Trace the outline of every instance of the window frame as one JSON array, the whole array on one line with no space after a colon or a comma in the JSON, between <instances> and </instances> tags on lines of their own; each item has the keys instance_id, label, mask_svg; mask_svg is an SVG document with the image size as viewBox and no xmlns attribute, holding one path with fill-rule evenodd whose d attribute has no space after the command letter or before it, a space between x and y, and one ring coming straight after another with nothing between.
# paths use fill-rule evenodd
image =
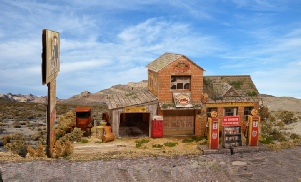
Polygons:
<instances>
[{"instance_id":1,"label":"window frame","mask_svg":"<svg viewBox=\"0 0 301 182\"><path fill-rule=\"evenodd\" d=\"M189 75L171 75L170 82L170 90L173 91L190 91L191 89L191 76ZM189 89L185 88L187 84L189 84ZM175 81L172 80L175 79ZM182 85L182 86L179 85L183 84ZM175 88L172 87L176 86L175 87Z\"/></svg>"}]
</instances>

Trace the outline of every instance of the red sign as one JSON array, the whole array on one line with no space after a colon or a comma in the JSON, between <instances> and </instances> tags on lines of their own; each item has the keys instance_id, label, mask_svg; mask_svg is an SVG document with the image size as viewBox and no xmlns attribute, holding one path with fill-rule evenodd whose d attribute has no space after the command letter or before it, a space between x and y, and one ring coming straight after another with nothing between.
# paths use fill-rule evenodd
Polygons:
<instances>
[{"instance_id":1,"label":"red sign","mask_svg":"<svg viewBox=\"0 0 301 182\"><path fill-rule=\"evenodd\" d=\"M222 122L222 126L240 126L240 117L238 116L224 116Z\"/></svg>"},{"instance_id":2,"label":"red sign","mask_svg":"<svg viewBox=\"0 0 301 182\"><path fill-rule=\"evenodd\" d=\"M178 73L182 73L188 71L190 68L190 64L186 61L179 61L174 67L175 71L180 72Z\"/></svg>"}]
</instances>

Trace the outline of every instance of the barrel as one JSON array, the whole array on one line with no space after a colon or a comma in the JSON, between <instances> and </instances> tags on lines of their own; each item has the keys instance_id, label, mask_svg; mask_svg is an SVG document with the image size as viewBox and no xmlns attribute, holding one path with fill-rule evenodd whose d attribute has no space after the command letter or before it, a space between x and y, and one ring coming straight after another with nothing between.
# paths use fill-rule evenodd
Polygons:
<instances>
[{"instance_id":1,"label":"barrel","mask_svg":"<svg viewBox=\"0 0 301 182\"><path fill-rule=\"evenodd\" d=\"M102 135L102 139L103 143L105 143L109 141L111 141L115 139L115 134L114 133L111 133L107 134L103 136Z\"/></svg>"},{"instance_id":2,"label":"barrel","mask_svg":"<svg viewBox=\"0 0 301 182\"><path fill-rule=\"evenodd\" d=\"M98 138L102 138L102 137L104 134L104 127L102 126L97 126L96 129L96 137Z\"/></svg>"}]
</instances>

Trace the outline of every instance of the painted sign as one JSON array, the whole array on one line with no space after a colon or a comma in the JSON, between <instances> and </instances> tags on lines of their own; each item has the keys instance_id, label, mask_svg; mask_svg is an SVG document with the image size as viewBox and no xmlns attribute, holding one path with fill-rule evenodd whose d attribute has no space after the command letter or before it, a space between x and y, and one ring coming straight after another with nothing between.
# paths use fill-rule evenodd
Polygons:
<instances>
[{"instance_id":1,"label":"painted sign","mask_svg":"<svg viewBox=\"0 0 301 182\"><path fill-rule=\"evenodd\" d=\"M175 64L174 69L176 72L182 73L188 71L190 69L190 65L189 62L185 61L179 61L179 62Z\"/></svg>"},{"instance_id":2,"label":"painted sign","mask_svg":"<svg viewBox=\"0 0 301 182\"><path fill-rule=\"evenodd\" d=\"M128 113L133 112L146 112L147 111L146 106L139 106L141 107L138 106L136 107L128 107L124 108L124 112Z\"/></svg>"},{"instance_id":3,"label":"painted sign","mask_svg":"<svg viewBox=\"0 0 301 182\"><path fill-rule=\"evenodd\" d=\"M190 93L173 93L174 100L176 107L193 107L191 102Z\"/></svg>"},{"instance_id":4,"label":"painted sign","mask_svg":"<svg viewBox=\"0 0 301 182\"><path fill-rule=\"evenodd\" d=\"M205 104L207 108L208 107L226 107L241 106L254 106L254 103L252 102L224 102L220 103L207 103Z\"/></svg>"},{"instance_id":5,"label":"painted sign","mask_svg":"<svg viewBox=\"0 0 301 182\"><path fill-rule=\"evenodd\" d=\"M240 117L238 116L224 116L222 120L222 126L240 126Z\"/></svg>"},{"instance_id":6,"label":"painted sign","mask_svg":"<svg viewBox=\"0 0 301 182\"><path fill-rule=\"evenodd\" d=\"M58 74L60 70L60 36L59 32L55 32L50 30L44 29L42 33L42 83L43 85L48 83L55 79Z\"/></svg>"}]
</instances>

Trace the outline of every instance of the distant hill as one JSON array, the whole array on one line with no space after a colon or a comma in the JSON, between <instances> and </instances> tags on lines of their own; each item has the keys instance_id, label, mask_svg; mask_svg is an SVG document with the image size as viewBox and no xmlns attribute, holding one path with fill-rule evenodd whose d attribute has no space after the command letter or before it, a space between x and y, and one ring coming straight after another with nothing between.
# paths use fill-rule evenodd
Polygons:
<instances>
[{"instance_id":1,"label":"distant hill","mask_svg":"<svg viewBox=\"0 0 301 182\"><path fill-rule=\"evenodd\" d=\"M95 93L91 93L87 91L82 92L67 99L57 99L57 104L81 105L104 105L104 102L107 95L111 94L133 92L139 90L147 89L147 85L148 81L144 80L136 83L130 82L125 85L120 85L122 84L115 85L110 88L99 91ZM265 94L260 94L262 101L263 105L269 107L269 110L272 111L284 110L301 113L301 99L290 97L276 97L271 95ZM15 94L7 93L9 94L0 94L0 99L8 100L15 102L28 102L43 103L47 103L47 96L39 97L35 96L31 94L27 95Z\"/></svg>"}]
</instances>

